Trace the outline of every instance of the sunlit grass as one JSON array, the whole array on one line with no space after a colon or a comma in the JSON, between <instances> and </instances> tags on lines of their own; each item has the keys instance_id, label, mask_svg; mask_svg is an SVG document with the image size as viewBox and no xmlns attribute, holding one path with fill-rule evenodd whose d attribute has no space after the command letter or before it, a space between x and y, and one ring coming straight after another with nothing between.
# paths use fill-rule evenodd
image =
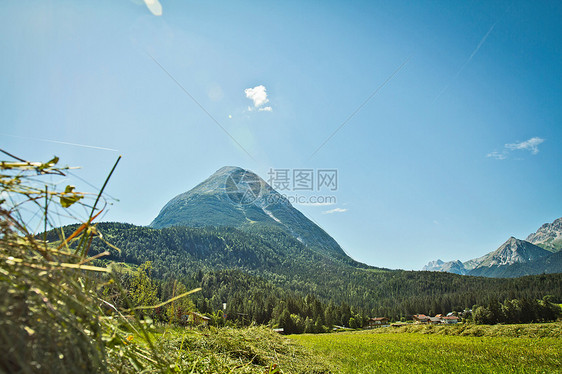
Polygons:
<instances>
[{"instance_id":1,"label":"sunlit grass","mask_svg":"<svg viewBox=\"0 0 562 374\"><path fill-rule=\"evenodd\" d=\"M323 357L341 373L553 373L560 373L562 366L562 338L532 338L453 336L447 335L412 333L390 333L352 332L348 333L291 336L292 339L312 349Z\"/></svg>"}]
</instances>

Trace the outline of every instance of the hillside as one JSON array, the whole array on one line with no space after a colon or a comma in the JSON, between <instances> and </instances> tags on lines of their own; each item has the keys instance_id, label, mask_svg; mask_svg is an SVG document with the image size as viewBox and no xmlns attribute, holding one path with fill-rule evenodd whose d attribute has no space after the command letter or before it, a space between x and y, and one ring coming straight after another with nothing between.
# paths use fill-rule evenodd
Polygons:
<instances>
[{"instance_id":1,"label":"hillside","mask_svg":"<svg viewBox=\"0 0 562 374\"><path fill-rule=\"evenodd\" d=\"M103 234L105 239L121 249L120 253L113 250L101 240L93 239L91 250L92 255L108 250L113 254L107 260L137 264L152 260L155 277L159 279L183 279L188 287L203 287L202 295L211 309L218 308L225 300L238 302L241 309L254 307L242 304L248 297L265 300L270 296L277 300L295 295L302 297L312 293L324 303L346 304L364 310L369 314L393 316L409 315L423 311L447 312L486 303L489 297L505 298L510 297L531 297L542 298L546 293L562 299L562 275L553 275L514 279L495 279L461 276L448 273L405 271L370 268L359 268L312 250L282 230L272 227L253 234L232 228L199 228L177 227L157 229L117 223L99 223L96 228ZM48 240L57 241L56 235L51 231Z\"/></svg>"},{"instance_id":2,"label":"hillside","mask_svg":"<svg viewBox=\"0 0 562 374\"><path fill-rule=\"evenodd\" d=\"M467 273L460 261L436 264L444 269L443 273L416 272L382 269L359 263L348 257L335 240L291 205L287 200L253 172L237 167L223 167L194 188L173 198L165 205L149 227L112 223L102 223L97 226L108 240L121 249L121 253L112 252L111 260L139 265L147 260L152 262L155 277L162 280L180 278L193 287L202 286L203 305L213 311L226 299L240 311L257 314L255 308L243 302L249 297L269 305L277 304L280 299L302 298L310 294L324 303L335 303L345 310L347 305L374 315L378 314L398 317L419 312L462 310L478 303L486 303L490 297L542 297L546 293L562 298L562 276L538 277L531 282L527 279L505 280L458 276L448 272ZM529 243L512 238L497 250L479 261L486 269L537 258L548 252ZM93 253L100 253L111 248L101 241L93 241L92 246Z\"/></svg>"}]
</instances>

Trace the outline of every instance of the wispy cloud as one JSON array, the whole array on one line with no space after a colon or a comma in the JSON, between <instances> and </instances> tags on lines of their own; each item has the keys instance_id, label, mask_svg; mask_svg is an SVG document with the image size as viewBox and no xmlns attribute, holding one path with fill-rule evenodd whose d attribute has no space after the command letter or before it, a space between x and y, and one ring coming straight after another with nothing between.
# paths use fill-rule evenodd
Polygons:
<instances>
[{"instance_id":1,"label":"wispy cloud","mask_svg":"<svg viewBox=\"0 0 562 374\"><path fill-rule=\"evenodd\" d=\"M244 92L247 98L253 101L254 107L248 107L250 111L254 108L258 109L260 111L273 111L271 106L263 106L269 102L269 100L267 97L266 87L264 85L260 85L255 87L245 89Z\"/></svg>"},{"instance_id":2,"label":"wispy cloud","mask_svg":"<svg viewBox=\"0 0 562 374\"><path fill-rule=\"evenodd\" d=\"M336 208L322 212L324 214L342 213L347 211L349 209L343 208Z\"/></svg>"},{"instance_id":3,"label":"wispy cloud","mask_svg":"<svg viewBox=\"0 0 562 374\"><path fill-rule=\"evenodd\" d=\"M544 139L538 137L534 137L525 141L517 143L507 144L504 146L508 149L513 150L528 150L534 155L538 154L539 152L538 145L539 145L544 142Z\"/></svg>"},{"instance_id":4,"label":"wispy cloud","mask_svg":"<svg viewBox=\"0 0 562 374\"><path fill-rule=\"evenodd\" d=\"M513 143L505 144L502 152L494 151L487 154L487 157L493 158L498 160L502 160L507 159L511 152L519 150L525 151L529 151L533 155L539 154L539 150L538 146L543 143L545 139L538 137L534 137L525 141Z\"/></svg>"}]
</instances>

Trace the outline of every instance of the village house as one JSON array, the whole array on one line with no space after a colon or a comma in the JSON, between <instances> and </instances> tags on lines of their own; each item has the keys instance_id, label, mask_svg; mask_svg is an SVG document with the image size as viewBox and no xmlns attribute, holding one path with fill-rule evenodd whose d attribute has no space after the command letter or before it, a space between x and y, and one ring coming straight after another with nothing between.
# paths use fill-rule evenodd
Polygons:
<instances>
[{"instance_id":1,"label":"village house","mask_svg":"<svg viewBox=\"0 0 562 374\"><path fill-rule=\"evenodd\" d=\"M438 314L434 317L427 316L423 314L419 314L413 316L414 323L419 324L455 324L459 322L459 318L451 314L447 315L448 316L443 316L443 314Z\"/></svg>"},{"instance_id":2,"label":"village house","mask_svg":"<svg viewBox=\"0 0 562 374\"><path fill-rule=\"evenodd\" d=\"M368 320L366 325L365 328L372 328L384 326L388 326L389 324L389 319L386 317L377 317L375 318L371 318Z\"/></svg>"},{"instance_id":3,"label":"village house","mask_svg":"<svg viewBox=\"0 0 562 374\"><path fill-rule=\"evenodd\" d=\"M427 316L423 314L416 314L418 315L413 315L414 324L415 323L419 323L417 324L424 323L428 323L430 317Z\"/></svg>"},{"instance_id":4,"label":"village house","mask_svg":"<svg viewBox=\"0 0 562 374\"><path fill-rule=\"evenodd\" d=\"M459 322L459 318L455 316L446 316L441 318L443 324L455 324Z\"/></svg>"}]
</instances>

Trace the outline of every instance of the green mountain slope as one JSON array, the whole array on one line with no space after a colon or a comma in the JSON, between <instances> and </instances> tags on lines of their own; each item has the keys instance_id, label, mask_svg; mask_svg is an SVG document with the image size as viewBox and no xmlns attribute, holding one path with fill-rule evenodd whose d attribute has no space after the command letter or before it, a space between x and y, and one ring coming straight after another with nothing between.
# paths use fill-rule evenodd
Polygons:
<instances>
[{"instance_id":1,"label":"green mountain slope","mask_svg":"<svg viewBox=\"0 0 562 374\"><path fill-rule=\"evenodd\" d=\"M255 280L241 282L245 284L270 284L272 288L301 295L313 294L324 302L345 303L380 315L398 316L433 310L460 310L478 303L485 303L490 296L502 299L508 297L541 297L548 293L562 299L562 275L539 276L528 279L497 279L461 276L448 273L406 271L371 268L359 268L342 260L312 250L282 230L274 227L264 228L259 232L250 233L232 228L199 228L177 227L158 229L115 223L101 223L96 226L107 240L121 249L120 253L113 250L100 240L95 239L92 244L92 254L111 251L110 260L135 264L152 261L155 275L158 279L191 278L194 286L201 285L205 287L203 294L210 299L222 289L221 297L243 299L252 294L247 288L239 289L232 280L249 277ZM206 276L217 271L229 272L228 285L221 281L202 283ZM48 239L55 242L57 237L51 232Z\"/></svg>"},{"instance_id":2,"label":"green mountain slope","mask_svg":"<svg viewBox=\"0 0 562 374\"><path fill-rule=\"evenodd\" d=\"M232 305L237 305L236 314L248 307L254 316L260 313L253 301L258 300L270 311L272 305L283 305L290 312L291 295L302 298L312 295L325 303L337 303L343 311L351 306L368 311L373 315L403 316L421 312L461 310L476 304L486 304L489 298L526 297L539 298L549 293L562 300L562 274L509 280L461 276L444 272L413 272L375 268L359 263L348 257L335 240L291 205L288 201L254 173L235 167L224 167L193 189L177 196L167 203L149 228L117 223L101 223L96 226L107 241L120 248L120 252L113 250L103 240L95 239L91 247L92 255L108 251L112 254L103 260L138 264L151 261L155 277L166 282L172 279L182 279L188 286L203 286L204 305L213 304L212 310L217 310L225 300ZM547 252L529 243L520 243L514 239L486 261L492 266L501 266L504 260L512 261ZM53 242L58 239L52 231L48 239Z\"/></svg>"}]
</instances>

